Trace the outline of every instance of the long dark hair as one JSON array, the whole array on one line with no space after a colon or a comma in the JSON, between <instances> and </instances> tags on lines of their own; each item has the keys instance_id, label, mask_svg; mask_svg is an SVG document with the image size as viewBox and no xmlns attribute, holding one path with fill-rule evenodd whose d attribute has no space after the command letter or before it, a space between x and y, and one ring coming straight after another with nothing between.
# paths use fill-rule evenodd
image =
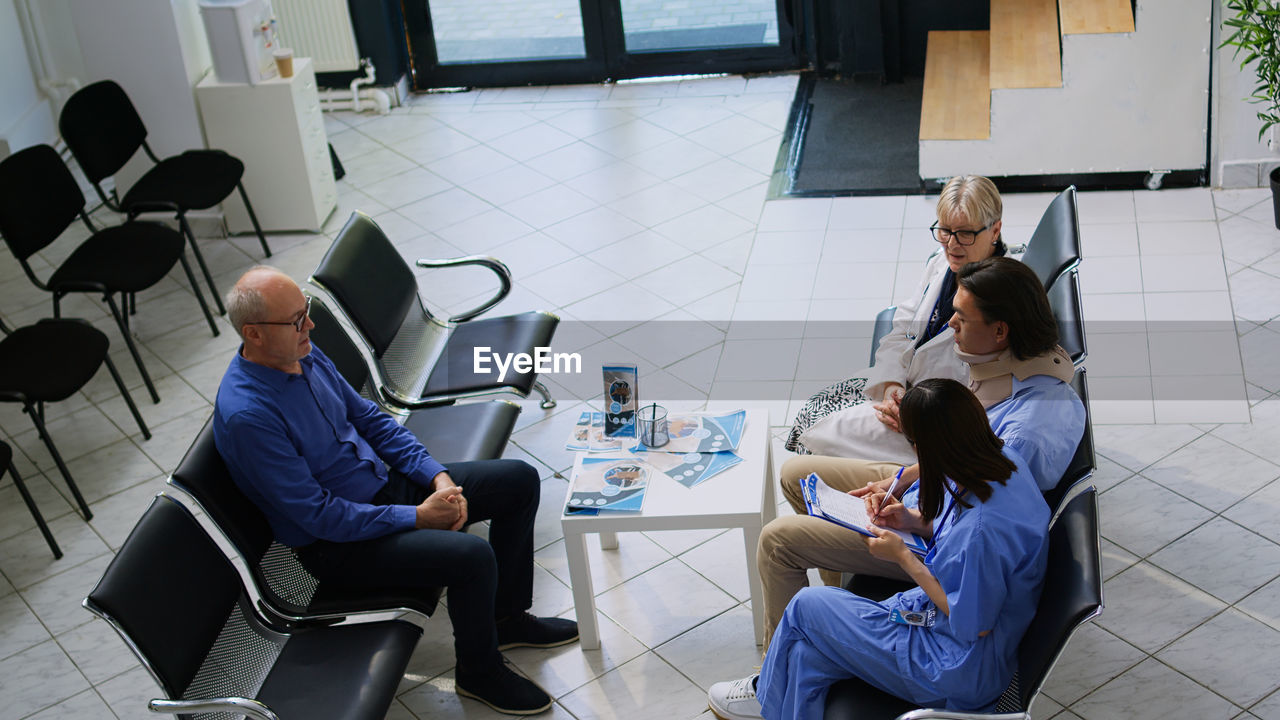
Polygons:
<instances>
[{"instance_id":1,"label":"long dark hair","mask_svg":"<svg viewBox=\"0 0 1280 720\"><path fill-rule=\"evenodd\" d=\"M1034 271L1020 261L1004 257L993 257L967 264L957 274L957 282L973 296L978 309L987 323L1004 322L1009 326L1009 348L1017 359L1023 360L1041 355L1051 350L1059 341L1058 327L1043 286Z\"/></svg>"},{"instance_id":2,"label":"long dark hair","mask_svg":"<svg viewBox=\"0 0 1280 720\"><path fill-rule=\"evenodd\" d=\"M941 512L945 493L956 495L944 480L948 478L984 502L991 496L991 482L1005 483L1018 467L1001 453L1003 442L992 431L980 401L963 385L952 379L931 378L917 383L901 398L899 418L904 436L915 445L920 467L920 511L926 521L936 518ZM971 505L957 497L964 508Z\"/></svg>"}]
</instances>

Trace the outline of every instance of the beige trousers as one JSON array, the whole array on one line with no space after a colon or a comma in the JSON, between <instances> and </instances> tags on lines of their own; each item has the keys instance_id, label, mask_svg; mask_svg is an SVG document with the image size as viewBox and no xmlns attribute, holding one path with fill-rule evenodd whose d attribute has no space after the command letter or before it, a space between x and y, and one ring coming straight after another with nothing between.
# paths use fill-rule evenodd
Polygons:
<instances>
[{"instance_id":1,"label":"beige trousers","mask_svg":"<svg viewBox=\"0 0 1280 720\"><path fill-rule=\"evenodd\" d=\"M788 603L808 582L806 573L809 568L818 568L825 584L838 586L841 572L873 575L910 581L909 577L897 564L875 558L867 550L866 536L828 521L808 516L798 481L815 471L830 487L847 492L893 475L902 466L892 463L810 455L802 455L789 460L782 466L780 480L783 493L797 515L779 517L764 526L759 542L757 562L763 586L765 624L764 628L765 650Z\"/></svg>"}]
</instances>

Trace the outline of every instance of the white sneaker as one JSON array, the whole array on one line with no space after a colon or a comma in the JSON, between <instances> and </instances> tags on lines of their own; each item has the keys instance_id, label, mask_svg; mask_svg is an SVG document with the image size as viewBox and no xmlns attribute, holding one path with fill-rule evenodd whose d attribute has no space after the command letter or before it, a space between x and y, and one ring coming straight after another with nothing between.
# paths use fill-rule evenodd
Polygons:
<instances>
[{"instance_id":1,"label":"white sneaker","mask_svg":"<svg viewBox=\"0 0 1280 720\"><path fill-rule=\"evenodd\" d=\"M713 713L722 720L749 720L762 718L760 705L757 698L756 687L757 673L735 681L714 683L708 691L708 702Z\"/></svg>"}]
</instances>

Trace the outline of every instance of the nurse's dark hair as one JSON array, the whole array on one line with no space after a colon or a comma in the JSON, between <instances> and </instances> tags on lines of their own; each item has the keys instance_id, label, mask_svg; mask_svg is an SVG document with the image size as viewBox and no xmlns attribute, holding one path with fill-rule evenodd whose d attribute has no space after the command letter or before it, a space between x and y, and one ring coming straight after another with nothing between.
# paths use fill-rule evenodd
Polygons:
<instances>
[{"instance_id":1,"label":"nurse's dark hair","mask_svg":"<svg viewBox=\"0 0 1280 720\"><path fill-rule=\"evenodd\" d=\"M1043 286L1034 271L1020 261L1005 257L992 257L964 265L957 274L957 283L974 297L978 309L988 323L1004 322L1008 325L1009 347L1016 359L1023 360L1039 356L1052 350L1059 341L1058 327Z\"/></svg>"},{"instance_id":2,"label":"nurse's dark hair","mask_svg":"<svg viewBox=\"0 0 1280 720\"><path fill-rule=\"evenodd\" d=\"M942 510L944 494L955 494L944 480L949 478L983 502L991 496L991 482L1005 483L1017 466L1002 454L1003 442L992 431L982 405L970 390L955 380L934 378L921 381L908 390L901 399L899 416L904 436L915 445L920 468L920 493L919 508L925 520L936 518ZM963 507L972 506L961 500Z\"/></svg>"}]
</instances>

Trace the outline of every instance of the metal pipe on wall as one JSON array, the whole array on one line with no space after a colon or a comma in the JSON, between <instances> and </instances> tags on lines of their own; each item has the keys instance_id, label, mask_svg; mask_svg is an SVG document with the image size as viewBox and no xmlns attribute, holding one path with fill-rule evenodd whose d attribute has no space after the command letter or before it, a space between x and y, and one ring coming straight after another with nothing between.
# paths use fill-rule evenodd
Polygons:
<instances>
[{"instance_id":1,"label":"metal pipe on wall","mask_svg":"<svg viewBox=\"0 0 1280 720\"><path fill-rule=\"evenodd\" d=\"M56 66L49 49L48 34L44 24L44 16L36 5L36 0L18 0L16 7L25 34L28 39L28 53L38 72L37 85L55 105L55 114L60 113L63 102L83 85L78 78L61 79L55 76L54 70Z\"/></svg>"}]
</instances>

